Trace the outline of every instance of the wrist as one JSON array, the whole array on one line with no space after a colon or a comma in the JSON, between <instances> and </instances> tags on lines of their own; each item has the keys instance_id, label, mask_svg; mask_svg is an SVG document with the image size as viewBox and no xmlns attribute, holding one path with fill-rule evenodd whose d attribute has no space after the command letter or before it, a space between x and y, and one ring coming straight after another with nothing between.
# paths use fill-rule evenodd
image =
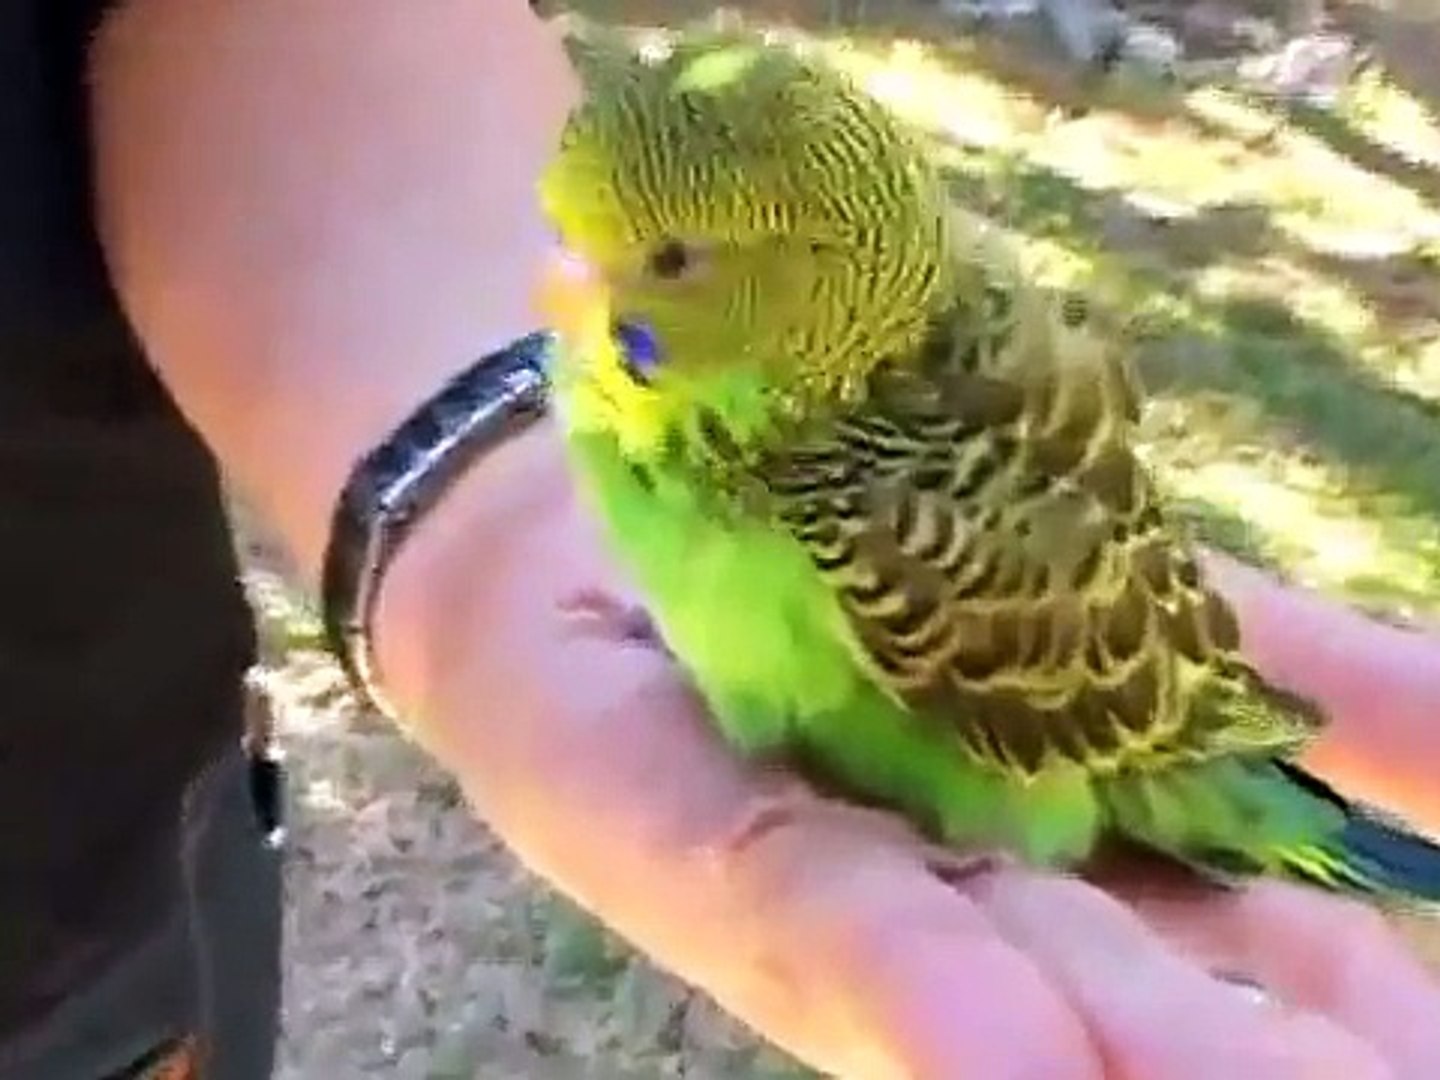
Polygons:
<instances>
[{"instance_id":1,"label":"wrist","mask_svg":"<svg viewBox=\"0 0 1440 1080\"><path fill-rule=\"evenodd\" d=\"M488 662L492 645L503 638L510 597L522 560L558 523L568 502L567 481L551 423L543 420L479 457L454 483L447 496L421 519L382 577L371 625L373 648L388 697L407 722L425 727L453 692L453 683L472 679L471 670ZM555 597L532 595L531 604L550 605Z\"/></svg>"},{"instance_id":2,"label":"wrist","mask_svg":"<svg viewBox=\"0 0 1440 1080\"><path fill-rule=\"evenodd\" d=\"M465 474L545 417L551 395L545 366L551 346L550 334L530 333L485 356L448 379L352 465L331 515L321 577L321 602L327 647L340 663L355 690L372 705L393 717L396 711L385 690L383 674L377 669L372 630L376 604L386 574L404 545L448 497Z\"/></svg>"}]
</instances>

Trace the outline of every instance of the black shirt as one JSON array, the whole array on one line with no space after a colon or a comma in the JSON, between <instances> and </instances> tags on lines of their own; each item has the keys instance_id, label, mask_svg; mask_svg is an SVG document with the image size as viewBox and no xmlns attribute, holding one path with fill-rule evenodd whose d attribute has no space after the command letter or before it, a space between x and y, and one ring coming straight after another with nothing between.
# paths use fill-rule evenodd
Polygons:
<instances>
[{"instance_id":1,"label":"black shirt","mask_svg":"<svg viewBox=\"0 0 1440 1080\"><path fill-rule=\"evenodd\" d=\"M143 361L107 282L89 211L83 55L101 0L0 0L0 1039L65 996L172 914L180 894L177 843L182 795L188 783L224 743L239 736L240 679L253 654L252 624L241 593L214 463Z\"/></svg>"}]
</instances>

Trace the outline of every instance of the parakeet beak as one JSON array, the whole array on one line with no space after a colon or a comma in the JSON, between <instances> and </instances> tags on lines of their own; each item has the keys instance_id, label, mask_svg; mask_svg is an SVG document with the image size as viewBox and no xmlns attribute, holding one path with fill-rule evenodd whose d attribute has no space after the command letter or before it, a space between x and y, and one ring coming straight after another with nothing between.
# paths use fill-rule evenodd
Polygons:
<instances>
[{"instance_id":1,"label":"parakeet beak","mask_svg":"<svg viewBox=\"0 0 1440 1080\"><path fill-rule=\"evenodd\" d=\"M609 294L603 279L597 271L582 258L563 248L558 248L546 260L537 292L536 305L552 330L570 342L583 341L591 334L607 332L609 324Z\"/></svg>"}]
</instances>

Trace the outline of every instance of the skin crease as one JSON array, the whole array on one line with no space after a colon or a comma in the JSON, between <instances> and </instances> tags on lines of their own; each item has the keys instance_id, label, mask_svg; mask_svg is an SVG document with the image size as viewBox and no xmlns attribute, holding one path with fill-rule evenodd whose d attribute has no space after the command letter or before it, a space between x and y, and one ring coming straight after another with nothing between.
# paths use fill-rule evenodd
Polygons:
<instances>
[{"instance_id":1,"label":"skin crease","mask_svg":"<svg viewBox=\"0 0 1440 1080\"><path fill-rule=\"evenodd\" d=\"M412 733L459 777L478 811L528 864L774 1040L825 1071L862 1080L949 1077L1428 1077L1440 1074L1440 996L1373 913L1278 885L1217 897L1125 878L1108 891L1075 880L1005 868L956 890L931 877L912 838L885 819L815 800L746 844L734 842L777 783L726 753L666 657L561 611L562 601L584 587L626 590L573 499L555 433L542 426L484 462L418 533L389 576L378 624L381 662ZM348 462L463 362L535 325L528 297L547 245L531 187L574 91L556 41L517 3L427 0L425 20L388 0L131 0L103 33L93 60L98 194L104 240L120 292L155 366L228 473L282 532L307 574L316 575L331 502ZM1227 579L1260 664L1280 681L1310 689L1336 710L1335 732L1316 757L1357 792L1440 824L1440 807L1421 791L1420 775L1440 767L1439 736L1422 721L1440 714L1440 639L1403 636L1383 627L1236 569ZM1258 974L1286 1004L1259 1007L1205 973L1212 966ZM1344 642L1343 663L1314 664L1322 642Z\"/></svg>"}]
</instances>

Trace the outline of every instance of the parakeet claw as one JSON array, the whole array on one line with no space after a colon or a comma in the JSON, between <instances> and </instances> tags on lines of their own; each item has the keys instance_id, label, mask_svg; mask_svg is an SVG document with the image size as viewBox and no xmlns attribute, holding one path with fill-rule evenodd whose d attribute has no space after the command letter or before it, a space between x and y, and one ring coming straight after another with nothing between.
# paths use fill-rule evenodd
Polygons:
<instances>
[{"instance_id":1,"label":"parakeet claw","mask_svg":"<svg viewBox=\"0 0 1440 1080\"><path fill-rule=\"evenodd\" d=\"M833 823L853 837L858 835L885 845L918 850L927 871L948 886L960 890L982 875L993 873L1014 862L1004 851L962 851L924 841L904 820L895 814L825 797L791 774L775 771L772 790L754 800L743 819L722 839L720 850L732 854L752 846L779 828L805 821Z\"/></svg>"},{"instance_id":2,"label":"parakeet claw","mask_svg":"<svg viewBox=\"0 0 1440 1080\"><path fill-rule=\"evenodd\" d=\"M766 770L765 783L768 790L754 799L743 816L721 841L720 850L732 853L751 847L778 829L790 825L806 822L834 825L852 836L864 836L889 846L900 845L912 848L923 843L911 827L898 815L827 797L791 773L778 767Z\"/></svg>"},{"instance_id":3,"label":"parakeet claw","mask_svg":"<svg viewBox=\"0 0 1440 1080\"><path fill-rule=\"evenodd\" d=\"M595 630L613 639L641 645L665 652L669 652L652 618L642 606L627 602L609 591L596 587L585 587L560 600L560 609L568 615L589 621Z\"/></svg>"},{"instance_id":4,"label":"parakeet claw","mask_svg":"<svg viewBox=\"0 0 1440 1080\"><path fill-rule=\"evenodd\" d=\"M978 877L995 873L1013 864L1015 860L1006 853L999 851L976 851L964 852L938 845L933 845L927 848L926 866L930 873L945 884L960 891Z\"/></svg>"},{"instance_id":5,"label":"parakeet claw","mask_svg":"<svg viewBox=\"0 0 1440 1080\"><path fill-rule=\"evenodd\" d=\"M1275 998L1266 986L1260 981L1242 973L1228 971L1216 970L1211 972L1212 977L1234 987L1252 1004L1261 1006L1273 1004Z\"/></svg>"}]
</instances>

